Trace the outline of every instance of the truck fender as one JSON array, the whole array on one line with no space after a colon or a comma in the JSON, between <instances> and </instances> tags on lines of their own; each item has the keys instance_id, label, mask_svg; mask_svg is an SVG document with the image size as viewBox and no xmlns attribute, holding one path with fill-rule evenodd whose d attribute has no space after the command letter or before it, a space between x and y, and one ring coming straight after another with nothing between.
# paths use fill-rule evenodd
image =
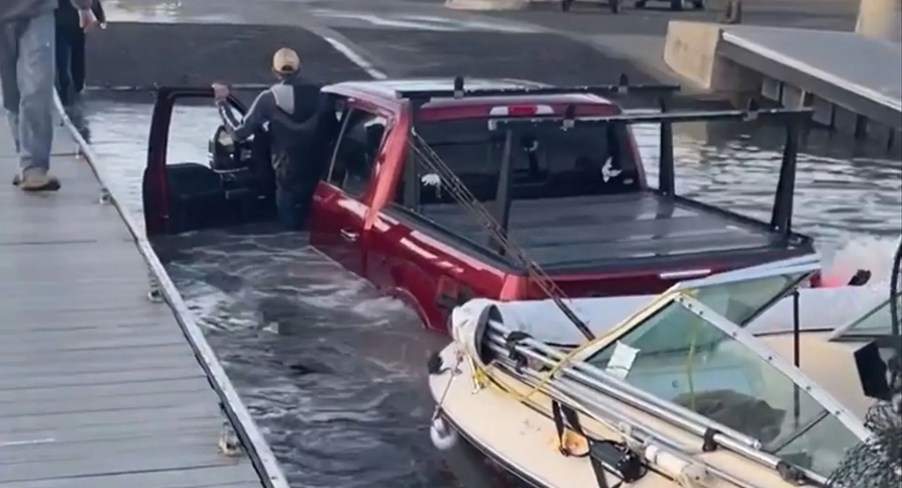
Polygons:
<instances>
[{"instance_id":1,"label":"truck fender","mask_svg":"<svg viewBox=\"0 0 902 488\"><path fill-rule=\"evenodd\" d=\"M434 323L434 315L429 308L436 292L436 284L430 279L429 274L425 272L414 263L409 262L399 262L391 267L390 272L393 282L396 286L392 289L392 293L398 293L400 299L411 306L420 317L424 326L432 330L441 330L442 323ZM422 297L418 298L417 291Z\"/></svg>"},{"instance_id":2,"label":"truck fender","mask_svg":"<svg viewBox=\"0 0 902 488\"><path fill-rule=\"evenodd\" d=\"M396 287L387 290L388 295L399 300L406 305L414 310L414 311L419 317L424 328L432 329L433 328L424 310L419 301L411 292L403 288Z\"/></svg>"}]
</instances>

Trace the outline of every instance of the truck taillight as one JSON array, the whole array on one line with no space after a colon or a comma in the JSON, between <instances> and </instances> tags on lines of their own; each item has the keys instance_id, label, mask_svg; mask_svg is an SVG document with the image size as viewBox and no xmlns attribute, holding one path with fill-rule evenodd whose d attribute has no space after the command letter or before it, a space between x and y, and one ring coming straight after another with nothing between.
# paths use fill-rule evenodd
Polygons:
<instances>
[{"instance_id":1,"label":"truck taillight","mask_svg":"<svg viewBox=\"0 0 902 488\"><path fill-rule=\"evenodd\" d=\"M490 116L503 117L542 115L553 115L554 112L551 106L547 105L525 104L516 104L510 105L492 107L489 114Z\"/></svg>"}]
</instances>

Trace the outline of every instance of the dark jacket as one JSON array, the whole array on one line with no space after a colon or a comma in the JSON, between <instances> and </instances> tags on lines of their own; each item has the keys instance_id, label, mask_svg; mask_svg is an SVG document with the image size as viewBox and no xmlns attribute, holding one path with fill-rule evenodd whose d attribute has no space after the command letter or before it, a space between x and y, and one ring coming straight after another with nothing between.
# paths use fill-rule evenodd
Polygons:
<instances>
[{"instance_id":1,"label":"dark jacket","mask_svg":"<svg viewBox=\"0 0 902 488\"><path fill-rule=\"evenodd\" d=\"M269 140L273 167L278 185L284 188L290 188L302 193L308 192L319 179L323 170L325 143L328 139L326 132L336 129L330 125L335 121L334 112L325 98L320 93L320 86L298 76L279 83L260 93L248 110L242 121L237 120L227 103L220 103L219 108L224 124L236 140L241 141L260 131L265 124L269 124Z\"/></svg>"},{"instance_id":2,"label":"dark jacket","mask_svg":"<svg viewBox=\"0 0 902 488\"><path fill-rule=\"evenodd\" d=\"M92 0L61 0L57 2L53 0L0 0L0 22L22 19L27 19L37 17L43 14L53 12L59 4L65 3L70 8L75 11L74 7L87 8L91 6Z\"/></svg>"},{"instance_id":3,"label":"dark jacket","mask_svg":"<svg viewBox=\"0 0 902 488\"><path fill-rule=\"evenodd\" d=\"M79 29L79 17L78 12L70 0L57 0L57 8L55 15L56 22L58 27ZM91 9L99 22L102 23L106 22L105 13L100 0L84 0L91 5Z\"/></svg>"}]
</instances>

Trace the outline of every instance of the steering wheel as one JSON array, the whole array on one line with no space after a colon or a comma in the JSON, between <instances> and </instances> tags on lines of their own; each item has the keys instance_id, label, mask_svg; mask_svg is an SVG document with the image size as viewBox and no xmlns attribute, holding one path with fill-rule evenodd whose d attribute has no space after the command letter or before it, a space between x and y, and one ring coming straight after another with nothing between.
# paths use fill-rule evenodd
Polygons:
<instances>
[{"instance_id":1,"label":"steering wheel","mask_svg":"<svg viewBox=\"0 0 902 488\"><path fill-rule=\"evenodd\" d=\"M225 171L246 168L249 162L253 157L254 136L244 141L235 141L231 136L224 126L220 125L217 129L211 141L211 166L214 170L221 171Z\"/></svg>"}]
</instances>

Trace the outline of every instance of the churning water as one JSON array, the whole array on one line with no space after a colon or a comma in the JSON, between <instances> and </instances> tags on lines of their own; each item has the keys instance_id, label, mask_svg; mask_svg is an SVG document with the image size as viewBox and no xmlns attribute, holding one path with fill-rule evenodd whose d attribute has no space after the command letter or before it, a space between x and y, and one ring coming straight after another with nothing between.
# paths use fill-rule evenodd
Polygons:
<instances>
[{"instance_id":1,"label":"churning water","mask_svg":"<svg viewBox=\"0 0 902 488\"><path fill-rule=\"evenodd\" d=\"M428 442L427 424L431 409L425 385L425 361L430 351L442 346L446 339L422 331L414 315L397 302L382 296L361 280L345 272L306 245L305 235L277 233L259 227L201 232L165 239L157 249L264 432L296 486L341 488L374 487L411 488L453 486ZM822 252L841 266L872 268L878 276L886 275L893 242L902 228L902 165L898 160L832 146L824 134L811 133L807 149L799 158L794 227L818 238ZM675 129L678 192L758 218L769 218L782 148L782 132L764 128L745 133L735 128L698 125ZM116 192L135 215L141 214L140 182L145 160L151 106L98 101L88 104L85 114L93 146ZM208 140L219 122L213 107L182 107L174 116L169 151L169 161L205 161ZM636 130L651 182L656 180L657 128L640 126Z\"/></svg>"}]
</instances>

